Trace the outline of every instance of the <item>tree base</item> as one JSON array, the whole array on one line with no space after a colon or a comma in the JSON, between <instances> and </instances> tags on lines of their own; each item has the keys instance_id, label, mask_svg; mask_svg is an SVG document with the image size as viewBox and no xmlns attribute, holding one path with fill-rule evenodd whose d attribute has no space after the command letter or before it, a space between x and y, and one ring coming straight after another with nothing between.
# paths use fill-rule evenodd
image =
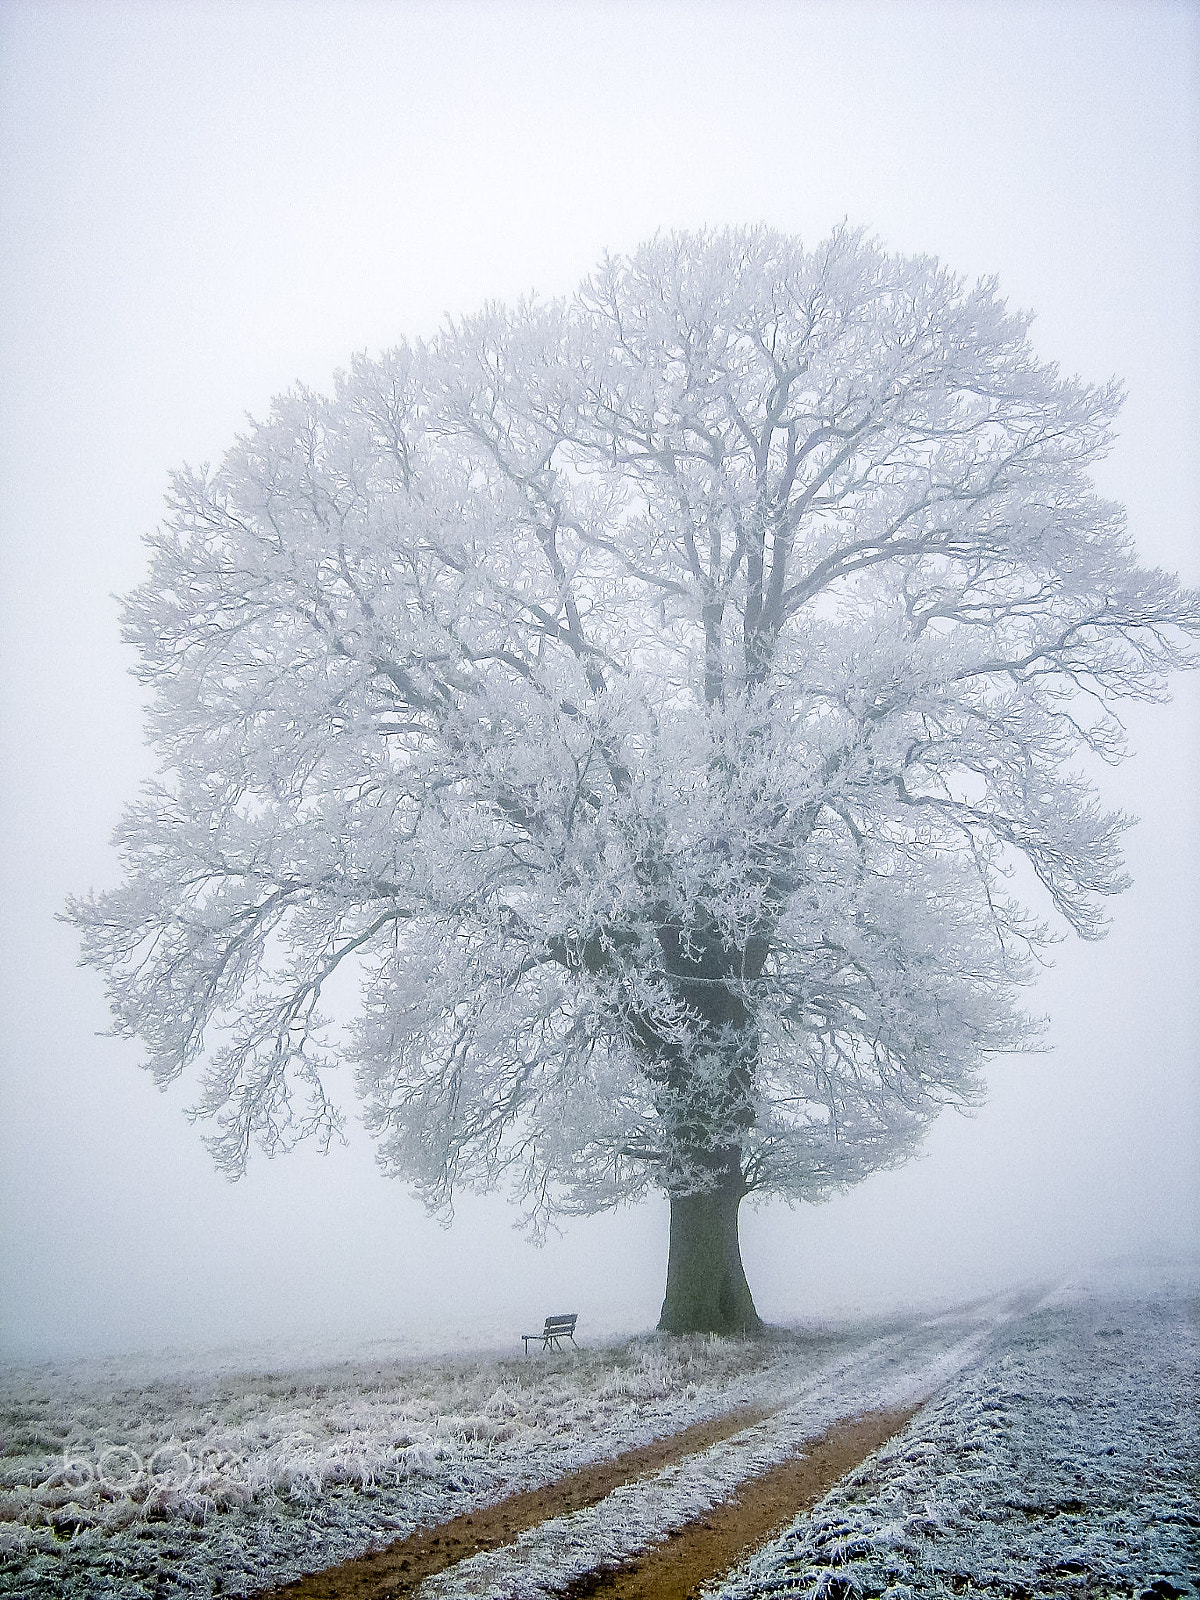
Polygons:
<instances>
[{"instance_id":1,"label":"tree base","mask_svg":"<svg viewBox=\"0 0 1200 1600\"><path fill-rule=\"evenodd\" d=\"M671 1334L710 1333L730 1337L753 1337L765 1328L756 1310L744 1272L738 1236L738 1214L741 1198L740 1180L714 1190L686 1196L671 1195L670 1243L666 1290L658 1331Z\"/></svg>"}]
</instances>

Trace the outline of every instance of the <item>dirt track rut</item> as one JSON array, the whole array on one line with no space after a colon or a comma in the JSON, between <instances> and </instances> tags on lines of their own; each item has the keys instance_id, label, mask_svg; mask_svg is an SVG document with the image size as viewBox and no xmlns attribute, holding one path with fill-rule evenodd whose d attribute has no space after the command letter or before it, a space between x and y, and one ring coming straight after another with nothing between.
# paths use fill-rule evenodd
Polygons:
<instances>
[{"instance_id":1,"label":"dirt track rut","mask_svg":"<svg viewBox=\"0 0 1200 1600\"><path fill-rule=\"evenodd\" d=\"M365 1600L397 1600L414 1593L424 1579L482 1550L512 1542L520 1533L545 1521L599 1503L615 1488L745 1430L773 1413L769 1408L743 1407L576 1471L537 1489L518 1493L437 1526L423 1529L380 1550L260 1594L256 1600Z\"/></svg>"},{"instance_id":2,"label":"dirt track rut","mask_svg":"<svg viewBox=\"0 0 1200 1600\"><path fill-rule=\"evenodd\" d=\"M799 1447L799 1453L761 1474L745 1480L731 1497L630 1561L596 1568L564 1590L564 1600L692 1600L702 1589L820 1500L830 1488L905 1424L918 1407L881 1408L841 1422ZM412 1535L378 1551L264 1593L259 1600L402 1600L415 1594L425 1580L484 1550L511 1543L521 1532L601 1501L613 1490L753 1427L772 1413L761 1409L742 1408L571 1474L551 1484L519 1494Z\"/></svg>"}]
</instances>

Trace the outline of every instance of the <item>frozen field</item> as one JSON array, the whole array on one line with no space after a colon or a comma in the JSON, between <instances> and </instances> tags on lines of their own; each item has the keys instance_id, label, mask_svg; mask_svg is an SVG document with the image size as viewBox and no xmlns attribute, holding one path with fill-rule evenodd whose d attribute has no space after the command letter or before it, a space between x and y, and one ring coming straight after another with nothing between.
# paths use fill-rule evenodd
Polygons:
<instances>
[{"instance_id":1,"label":"frozen field","mask_svg":"<svg viewBox=\"0 0 1200 1600\"><path fill-rule=\"evenodd\" d=\"M1036 1599L1146 1596L1150 1600L1200 1594L1200 1333L1197 1301L1174 1297L1136 1300L1064 1294L998 1331L990 1353L951 1384L905 1429L837 1487L818 1508L718 1590L723 1600L755 1600L783 1594L797 1600L969 1595Z\"/></svg>"},{"instance_id":2,"label":"frozen field","mask_svg":"<svg viewBox=\"0 0 1200 1600\"><path fill-rule=\"evenodd\" d=\"M0 1596L244 1594L268 1581L318 1568L509 1491L551 1480L565 1471L742 1404L762 1404L880 1336L880 1327L800 1334L756 1346L720 1340L636 1340L559 1357L360 1363L279 1372L123 1378L119 1365L15 1370L0 1389Z\"/></svg>"},{"instance_id":3,"label":"frozen field","mask_svg":"<svg viewBox=\"0 0 1200 1600\"><path fill-rule=\"evenodd\" d=\"M622 1485L596 1507L549 1521L426 1582L422 1595L552 1596L600 1562L617 1562L664 1537L794 1450L797 1443L856 1410L937 1396L903 1433L719 1591L727 1597L986 1594L1005 1597L1198 1594L1187 1575L1198 1567L1195 1308L1182 1298L1120 1301L1074 1293L1040 1304L1000 1299L940 1317L791 1334L753 1345L715 1340L634 1340L558 1358L428 1360L150 1379L69 1368L13 1372L0 1392L4 1433L0 1493L0 1596L239 1595L317 1568L740 1405L778 1408L768 1419L649 1478Z\"/></svg>"}]
</instances>

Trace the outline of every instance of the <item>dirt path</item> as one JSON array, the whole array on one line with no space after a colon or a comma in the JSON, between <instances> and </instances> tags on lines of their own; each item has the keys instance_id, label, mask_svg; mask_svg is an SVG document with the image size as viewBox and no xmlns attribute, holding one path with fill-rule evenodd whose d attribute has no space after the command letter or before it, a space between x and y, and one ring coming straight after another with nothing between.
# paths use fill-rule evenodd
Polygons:
<instances>
[{"instance_id":1,"label":"dirt path","mask_svg":"<svg viewBox=\"0 0 1200 1600\"><path fill-rule=\"evenodd\" d=\"M774 1408L743 1407L573 1472L538 1489L522 1492L431 1528L422 1529L380 1550L260 1594L258 1600L397 1600L412 1594L424 1579L478 1552L512 1542L519 1534L553 1517L562 1516L595 1504L620 1485L647 1474L741 1432L773 1414Z\"/></svg>"},{"instance_id":2,"label":"dirt path","mask_svg":"<svg viewBox=\"0 0 1200 1600\"><path fill-rule=\"evenodd\" d=\"M731 1498L630 1562L590 1572L565 1592L569 1600L687 1600L817 1502L842 1477L906 1423L919 1406L875 1410L838 1423L803 1447L803 1452L742 1483ZM404 1600L426 1579L481 1551L511 1543L522 1531L600 1502L615 1488L736 1435L774 1413L764 1408L742 1408L575 1472L535 1490L523 1492L440 1525L421 1530L380 1550L261 1594L264 1600Z\"/></svg>"},{"instance_id":3,"label":"dirt path","mask_svg":"<svg viewBox=\"0 0 1200 1600\"><path fill-rule=\"evenodd\" d=\"M833 1426L799 1454L755 1478L745 1480L733 1497L636 1558L615 1568L595 1570L565 1590L563 1600L586 1600L594 1595L603 1600L696 1600L703 1590L788 1526L799 1515L811 1509L843 1477L908 1422L919 1406L873 1411Z\"/></svg>"}]
</instances>

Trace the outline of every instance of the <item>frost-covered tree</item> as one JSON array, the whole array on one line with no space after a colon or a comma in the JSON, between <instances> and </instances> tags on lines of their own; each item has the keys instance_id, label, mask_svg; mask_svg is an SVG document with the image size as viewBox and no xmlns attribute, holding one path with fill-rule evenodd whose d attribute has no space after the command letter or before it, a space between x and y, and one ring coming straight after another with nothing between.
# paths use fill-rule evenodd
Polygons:
<instances>
[{"instance_id":1,"label":"frost-covered tree","mask_svg":"<svg viewBox=\"0 0 1200 1600\"><path fill-rule=\"evenodd\" d=\"M759 1326L737 1245L738 1205L748 1193L814 1200L910 1156L941 1107L976 1101L986 1059L1032 1041L1015 996L1052 929L1012 894L1013 871L1085 939L1102 933L1102 900L1121 889L1120 816L1102 810L1073 756L1122 754L1121 697L1156 698L1200 623L1198 598L1135 562L1120 509L1096 495L1088 468L1108 447L1120 390L1079 383L1039 360L991 281L969 288L932 260L899 258L845 228L814 250L767 230L671 235L604 263L570 301L490 308L433 339L353 362L330 399L296 389L236 443L218 470L177 474L146 582L126 603L163 772L121 823L125 886L71 905L88 961L106 972L118 1034L140 1037L160 1085L202 1062L196 1115L221 1168L238 1175L254 1142L271 1151L340 1130L329 1074L350 1060L382 1165L445 1214L457 1189L511 1184L536 1230L556 1212L593 1212L658 1186L672 1206L664 1330L750 1330ZM321 992L348 969L360 985L353 1019L323 1020Z\"/></svg>"}]
</instances>

